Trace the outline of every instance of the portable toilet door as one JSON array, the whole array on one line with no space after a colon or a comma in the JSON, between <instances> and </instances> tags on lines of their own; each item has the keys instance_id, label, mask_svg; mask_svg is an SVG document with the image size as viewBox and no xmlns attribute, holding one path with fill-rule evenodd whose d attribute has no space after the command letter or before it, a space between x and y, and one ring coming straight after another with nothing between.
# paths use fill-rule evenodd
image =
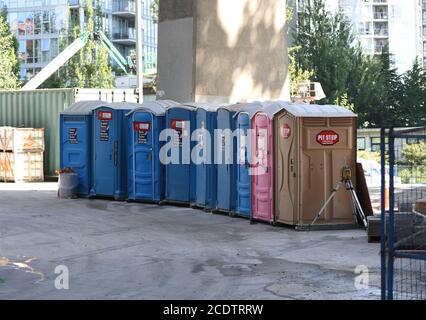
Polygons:
<instances>
[{"instance_id":1,"label":"portable toilet door","mask_svg":"<svg viewBox=\"0 0 426 320\"><path fill-rule=\"evenodd\" d=\"M125 200L127 193L126 139L127 135L127 128L125 124L125 114L129 112L137 106L136 104L112 104L100 107L94 110L93 121L93 146L92 181L91 196L97 196L112 197L117 200Z\"/></svg>"},{"instance_id":2,"label":"portable toilet door","mask_svg":"<svg viewBox=\"0 0 426 320\"><path fill-rule=\"evenodd\" d=\"M226 107L222 107L217 110L217 131L214 136L215 144L215 157L217 172L217 199L215 211L222 212L232 213L235 205L235 178L236 146L236 142L234 138L235 122L233 118L236 113L242 109L243 105L234 105Z\"/></svg>"},{"instance_id":3,"label":"portable toilet door","mask_svg":"<svg viewBox=\"0 0 426 320\"><path fill-rule=\"evenodd\" d=\"M179 157L172 162L165 165L166 176L166 189L165 202L190 204L194 202L195 198L196 183L195 176L195 167L191 160L191 152L193 145L191 141L191 137L195 123L195 107L182 106L169 108L166 113L166 129L173 130L173 135L166 143L165 148L169 149L168 156L175 154Z\"/></svg>"},{"instance_id":4,"label":"portable toilet door","mask_svg":"<svg viewBox=\"0 0 426 320\"><path fill-rule=\"evenodd\" d=\"M275 223L274 214L274 169L273 158L274 154L273 141L273 114L280 107L275 103L268 103L263 110L258 111L251 120L252 137L251 146L252 153L251 154L252 175L251 180L252 188L252 219L271 223Z\"/></svg>"},{"instance_id":5,"label":"portable toilet door","mask_svg":"<svg viewBox=\"0 0 426 320\"><path fill-rule=\"evenodd\" d=\"M197 107L196 116L196 124L195 128L196 132L196 145L193 151L195 164L196 180L195 203L194 201L193 206L203 208L206 210L211 210L215 208L216 204L216 166L214 162L214 131L216 128L216 116L217 106L204 104L194 104L190 106Z\"/></svg>"},{"instance_id":6,"label":"portable toilet door","mask_svg":"<svg viewBox=\"0 0 426 320\"><path fill-rule=\"evenodd\" d=\"M82 101L74 104L61 113L60 118L60 163L61 169L69 168L73 170L78 176L79 183L77 189L78 196L88 196L90 192L91 164L91 140L92 116L93 110L106 103L102 101Z\"/></svg>"},{"instance_id":7,"label":"portable toilet door","mask_svg":"<svg viewBox=\"0 0 426 320\"><path fill-rule=\"evenodd\" d=\"M165 116L166 108L177 104L176 102L170 101L160 101L156 102L149 102L141 104L140 107L127 114L128 145L128 200L139 201L159 202L164 199L164 192L165 188L164 179L164 166L161 162L159 156L160 150L163 144L159 139L161 132L165 126Z\"/></svg>"},{"instance_id":8,"label":"portable toilet door","mask_svg":"<svg viewBox=\"0 0 426 320\"><path fill-rule=\"evenodd\" d=\"M250 119L253 113L255 113L264 106L260 102L255 102L244 106L244 109L235 116L237 133L238 134L237 139L236 184L235 186L236 190L236 198L234 214L240 216L247 218L251 218L251 185L250 162L250 149L251 144L250 129Z\"/></svg>"},{"instance_id":9,"label":"portable toilet door","mask_svg":"<svg viewBox=\"0 0 426 320\"><path fill-rule=\"evenodd\" d=\"M274 128L276 137L276 177L275 198L276 220L281 223L303 227L312 223L341 179L343 168L348 167L352 170L352 181L355 185L356 145L356 135L357 119L355 114L344 108L336 106L325 106L282 103L284 107L275 116ZM352 202L350 193L342 186L335 195L323 214L316 222L321 225L354 225L355 221L352 211Z\"/></svg>"}]
</instances>

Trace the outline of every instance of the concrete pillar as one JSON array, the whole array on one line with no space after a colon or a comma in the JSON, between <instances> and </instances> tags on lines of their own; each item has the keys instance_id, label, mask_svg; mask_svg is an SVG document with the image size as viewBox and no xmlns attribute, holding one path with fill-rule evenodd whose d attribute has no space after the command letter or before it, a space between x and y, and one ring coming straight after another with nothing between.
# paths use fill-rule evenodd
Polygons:
<instances>
[{"instance_id":1,"label":"concrete pillar","mask_svg":"<svg viewBox=\"0 0 426 320\"><path fill-rule=\"evenodd\" d=\"M276 99L289 100L289 82L286 27L285 22L285 0L160 0L158 63L158 99L172 99L182 102L186 101L207 102L238 102Z\"/></svg>"}]
</instances>

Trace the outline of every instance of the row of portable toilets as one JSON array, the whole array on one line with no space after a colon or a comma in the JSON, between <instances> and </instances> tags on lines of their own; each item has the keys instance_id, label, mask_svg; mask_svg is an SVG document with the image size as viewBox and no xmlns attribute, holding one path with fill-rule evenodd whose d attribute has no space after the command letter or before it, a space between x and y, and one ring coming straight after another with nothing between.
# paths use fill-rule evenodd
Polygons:
<instances>
[{"instance_id":1,"label":"row of portable toilets","mask_svg":"<svg viewBox=\"0 0 426 320\"><path fill-rule=\"evenodd\" d=\"M85 197L109 197L120 200L162 203L178 203L272 223L277 222L292 225L307 225L313 220L340 179L342 167L349 166L355 173L356 143L356 115L342 107L295 104L280 101L245 103L232 105L182 104L167 100L139 104L125 103L79 102L71 106L61 114L61 168L72 168L79 176L78 195ZM341 188L318 223L327 224L354 224L350 194ZM210 153L212 161L195 164L190 155L182 152L185 142L197 128L210 132L213 142L196 155L202 157L204 152ZM163 164L160 160L161 150L166 144L179 155L179 163ZM235 138L228 142L225 136L213 134L218 129L237 133ZM198 141L190 141L190 151L200 147L206 138L201 135ZM165 128L174 134L166 142L160 137Z\"/></svg>"}]
</instances>

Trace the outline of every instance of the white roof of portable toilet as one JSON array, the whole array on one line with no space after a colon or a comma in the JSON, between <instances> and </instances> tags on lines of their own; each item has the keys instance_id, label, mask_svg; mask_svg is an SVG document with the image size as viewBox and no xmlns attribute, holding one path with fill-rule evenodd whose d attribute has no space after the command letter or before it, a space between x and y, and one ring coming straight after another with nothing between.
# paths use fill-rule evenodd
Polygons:
<instances>
[{"instance_id":1,"label":"white roof of portable toilet","mask_svg":"<svg viewBox=\"0 0 426 320\"><path fill-rule=\"evenodd\" d=\"M116 110L134 110L140 107L141 105L137 103L123 102L120 102L116 103L111 103L105 106L106 107Z\"/></svg>"},{"instance_id":2,"label":"white roof of portable toilet","mask_svg":"<svg viewBox=\"0 0 426 320\"><path fill-rule=\"evenodd\" d=\"M152 112L154 115L159 116L164 115L168 108L172 107L177 106L180 104L176 102L171 100L157 100L159 101L155 101L145 102L141 104L138 104L138 107L137 107L127 114L128 115L129 115L135 112L141 111L145 111Z\"/></svg>"},{"instance_id":3,"label":"white roof of portable toilet","mask_svg":"<svg viewBox=\"0 0 426 320\"><path fill-rule=\"evenodd\" d=\"M73 104L63 111L61 114L66 115L90 115L93 111L94 110L100 107L106 106L110 105L107 102L103 101L81 101Z\"/></svg>"},{"instance_id":4,"label":"white roof of portable toilet","mask_svg":"<svg viewBox=\"0 0 426 320\"><path fill-rule=\"evenodd\" d=\"M266 106L267 102L253 101L255 102L245 103L240 105L244 106L233 116L236 117L241 113L245 113L248 114L250 119L260 110L264 108Z\"/></svg>"},{"instance_id":5,"label":"white roof of portable toilet","mask_svg":"<svg viewBox=\"0 0 426 320\"><path fill-rule=\"evenodd\" d=\"M291 114L297 117L313 117L318 118L325 117L329 118L350 117L357 117L357 115L351 111L347 109L340 106L330 105L301 104L292 103L280 101L274 102L277 106L271 107L270 106L269 111L272 112L272 117L277 113L284 109Z\"/></svg>"},{"instance_id":6,"label":"white roof of portable toilet","mask_svg":"<svg viewBox=\"0 0 426 320\"><path fill-rule=\"evenodd\" d=\"M188 104L184 105L186 104L177 104L176 106L172 106L167 108L167 110L174 109L182 109L191 111L195 111L196 109L196 107Z\"/></svg>"},{"instance_id":7,"label":"white roof of portable toilet","mask_svg":"<svg viewBox=\"0 0 426 320\"><path fill-rule=\"evenodd\" d=\"M215 112L220 108L228 106L226 105L228 104L223 104L205 103L184 103L183 105L196 108L198 109L202 109L208 112Z\"/></svg>"},{"instance_id":8,"label":"white roof of portable toilet","mask_svg":"<svg viewBox=\"0 0 426 320\"><path fill-rule=\"evenodd\" d=\"M265 113L270 119L272 119L276 113L277 113L283 109L283 107L280 102L274 101L266 101L264 102L260 102L260 107L256 109L255 107L250 114L249 113L251 119L252 118L259 112Z\"/></svg>"},{"instance_id":9,"label":"white roof of portable toilet","mask_svg":"<svg viewBox=\"0 0 426 320\"><path fill-rule=\"evenodd\" d=\"M219 109L217 110L222 109L228 110L228 111L237 113L243 110L243 108L248 104L246 103L238 103L234 104L228 105L223 105L218 108Z\"/></svg>"}]
</instances>

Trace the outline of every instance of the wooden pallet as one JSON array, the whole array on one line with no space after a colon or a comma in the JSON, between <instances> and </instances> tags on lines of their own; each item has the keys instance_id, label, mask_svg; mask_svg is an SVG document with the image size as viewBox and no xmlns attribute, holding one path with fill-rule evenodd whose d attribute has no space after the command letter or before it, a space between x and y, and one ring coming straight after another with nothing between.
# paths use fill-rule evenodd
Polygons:
<instances>
[{"instance_id":1,"label":"wooden pallet","mask_svg":"<svg viewBox=\"0 0 426 320\"><path fill-rule=\"evenodd\" d=\"M12 151L13 149L13 144L14 128L12 127L0 127L0 150L1 152L5 152Z\"/></svg>"},{"instance_id":2,"label":"wooden pallet","mask_svg":"<svg viewBox=\"0 0 426 320\"><path fill-rule=\"evenodd\" d=\"M45 150L44 135L44 128L24 128L4 127L0 127L0 151L5 152L40 152Z\"/></svg>"},{"instance_id":3,"label":"wooden pallet","mask_svg":"<svg viewBox=\"0 0 426 320\"><path fill-rule=\"evenodd\" d=\"M44 181L43 160L43 152L0 152L0 182L40 182Z\"/></svg>"}]
</instances>

